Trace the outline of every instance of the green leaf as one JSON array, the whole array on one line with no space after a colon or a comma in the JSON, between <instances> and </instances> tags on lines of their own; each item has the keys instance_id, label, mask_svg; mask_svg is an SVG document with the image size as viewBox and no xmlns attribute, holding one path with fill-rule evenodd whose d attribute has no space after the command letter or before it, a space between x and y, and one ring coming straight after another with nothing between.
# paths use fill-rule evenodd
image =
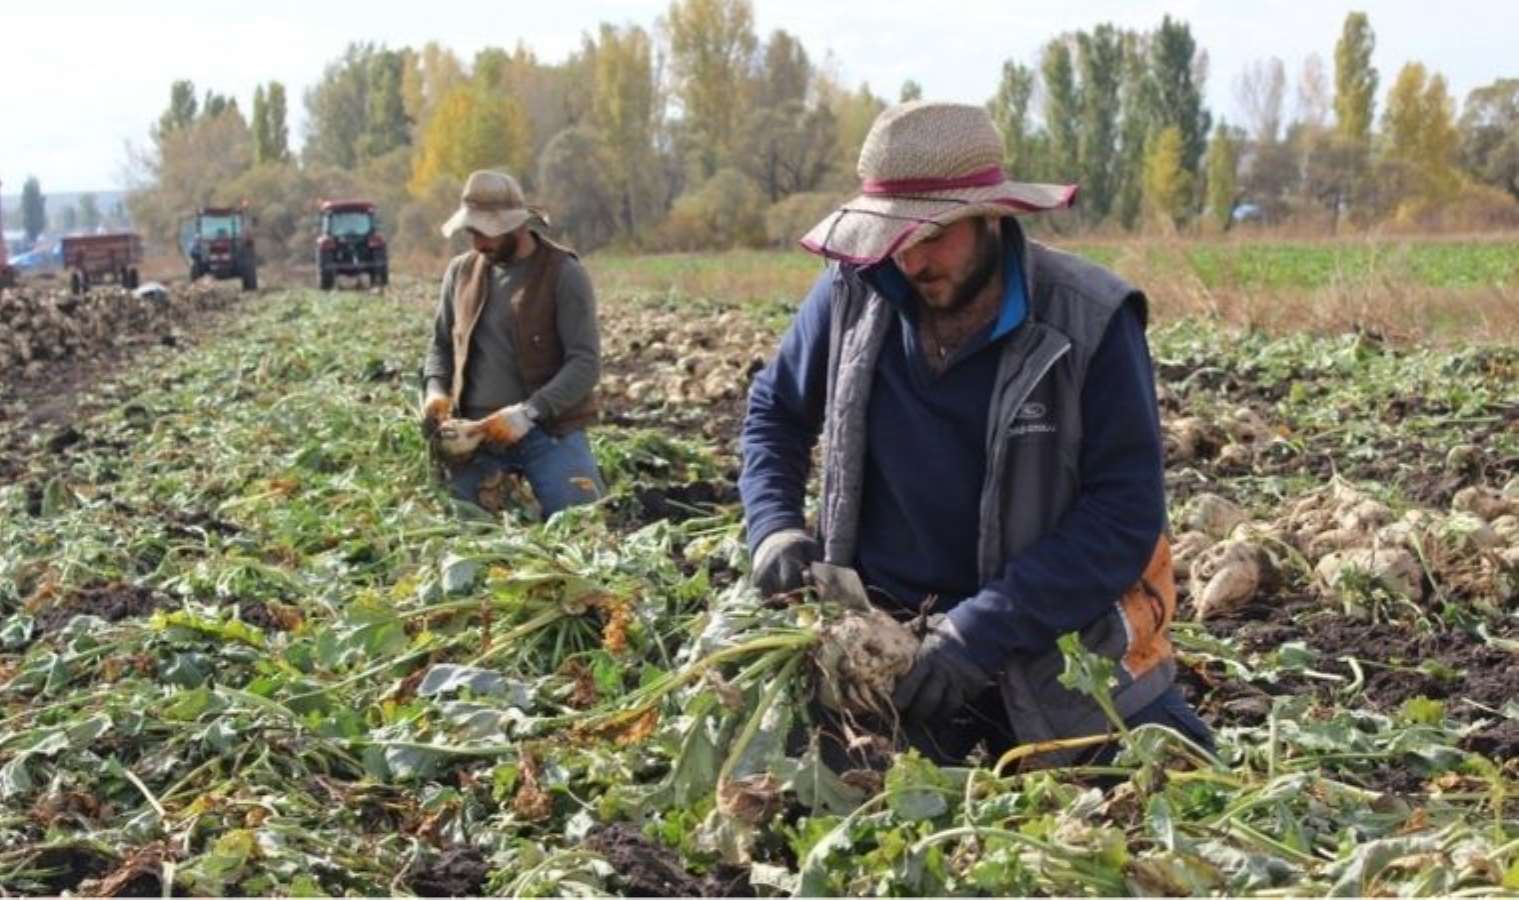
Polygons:
<instances>
[{"instance_id":1,"label":"green leaf","mask_svg":"<svg viewBox=\"0 0 1519 900\"><path fill-rule=\"evenodd\" d=\"M1445 716L1445 706L1442 701L1434 700L1421 695L1405 699L1400 711L1403 720L1412 724L1419 724L1431 726L1438 726L1442 724Z\"/></svg>"},{"instance_id":2,"label":"green leaf","mask_svg":"<svg viewBox=\"0 0 1519 900\"><path fill-rule=\"evenodd\" d=\"M11 800L29 793L35 785L29 769L29 762L32 754L27 751L18 754L0 768L0 800Z\"/></svg>"},{"instance_id":3,"label":"green leaf","mask_svg":"<svg viewBox=\"0 0 1519 900\"><path fill-rule=\"evenodd\" d=\"M935 818L943 815L950 810L946 792L952 786L949 778L931 762L922 757L915 749L896 757L885 778L884 786L889 795L887 804L896 815L908 821L916 821Z\"/></svg>"}]
</instances>

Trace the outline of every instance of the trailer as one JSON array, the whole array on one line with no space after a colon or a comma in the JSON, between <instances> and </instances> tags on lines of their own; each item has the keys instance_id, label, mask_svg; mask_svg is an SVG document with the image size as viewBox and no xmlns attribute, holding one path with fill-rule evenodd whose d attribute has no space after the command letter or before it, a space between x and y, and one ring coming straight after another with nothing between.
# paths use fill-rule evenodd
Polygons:
<instances>
[{"instance_id":1,"label":"trailer","mask_svg":"<svg viewBox=\"0 0 1519 900\"><path fill-rule=\"evenodd\" d=\"M116 232L112 233L64 236L61 240L63 267L70 271L70 287L73 294L85 293L94 284L113 282L129 289L137 287L139 279L137 266L143 259L141 236L133 232Z\"/></svg>"}]
</instances>

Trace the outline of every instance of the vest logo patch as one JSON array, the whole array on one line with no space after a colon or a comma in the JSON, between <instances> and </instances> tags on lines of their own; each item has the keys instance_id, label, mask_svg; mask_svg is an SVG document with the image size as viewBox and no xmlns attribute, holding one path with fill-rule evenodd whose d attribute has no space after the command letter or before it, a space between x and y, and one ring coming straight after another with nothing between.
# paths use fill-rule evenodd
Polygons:
<instances>
[{"instance_id":1,"label":"vest logo patch","mask_svg":"<svg viewBox=\"0 0 1519 900\"><path fill-rule=\"evenodd\" d=\"M1052 435L1057 433L1057 427L1052 423L1045 421L1048 411L1046 404L1031 401L1023 404L1016 413L1008 432L1009 438L1015 438L1038 435Z\"/></svg>"}]
</instances>

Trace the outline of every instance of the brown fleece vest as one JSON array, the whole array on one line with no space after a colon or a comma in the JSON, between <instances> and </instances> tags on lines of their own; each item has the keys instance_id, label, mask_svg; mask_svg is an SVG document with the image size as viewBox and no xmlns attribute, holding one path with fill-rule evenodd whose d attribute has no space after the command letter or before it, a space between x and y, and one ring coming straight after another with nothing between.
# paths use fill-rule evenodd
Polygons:
<instances>
[{"instance_id":1,"label":"brown fleece vest","mask_svg":"<svg viewBox=\"0 0 1519 900\"><path fill-rule=\"evenodd\" d=\"M564 259L574 253L534 232L539 248L531 255L526 283L510 300L510 311L513 318L518 372L529 394L537 391L557 374L564 362L564 348L557 329L557 285ZM456 281L453 293L453 371L450 396L453 408L457 409L462 395L473 331L489 299L491 289L490 260L485 254L473 253L462 265L463 278ZM561 436L583 428L596 418L597 409L594 391L572 408L553 418L539 423L550 434Z\"/></svg>"}]
</instances>

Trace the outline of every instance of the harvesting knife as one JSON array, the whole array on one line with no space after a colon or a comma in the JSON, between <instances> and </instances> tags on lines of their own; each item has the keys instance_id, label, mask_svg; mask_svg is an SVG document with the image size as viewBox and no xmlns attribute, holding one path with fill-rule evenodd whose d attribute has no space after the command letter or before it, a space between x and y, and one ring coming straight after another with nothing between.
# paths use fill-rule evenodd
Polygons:
<instances>
[{"instance_id":1,"label":"harvesting knife","mask_svg":"<svg viewBox=\"0 0 1519 900\"><path fill-rule=\"evenodd\" d=\"M809 565L813 585L819 593L821 597L839 602L850 608L862 611L869 611L871 607L865 587L857 571L851 567L835 565L817 560Z\"/></svg>"}]
</instances>

